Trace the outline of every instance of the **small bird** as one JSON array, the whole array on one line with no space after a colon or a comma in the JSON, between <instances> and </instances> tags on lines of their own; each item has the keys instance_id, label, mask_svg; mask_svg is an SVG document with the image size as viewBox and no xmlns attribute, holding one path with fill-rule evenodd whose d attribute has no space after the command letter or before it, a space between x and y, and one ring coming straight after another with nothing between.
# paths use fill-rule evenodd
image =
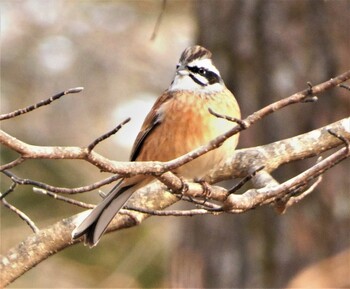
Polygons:
<instances>
[{"instance_id":1,"label":"small bird","mask_svg":"<svg viewBox=\"0 0 350 289\"><path fill-rule=\"evenodd\" d=\"M212 53L204 47L196 45L184 50L176 67L175 76L169 87L157 100L148 114L134 143L129 161L168 161L174 159L210 142L214 138L226 132L234 126L232 122L215 116L209 112L209 109L219 114L240 119L240 109L234 96L226 87L217 69L212 62ZM154 180L151 176L140 175L122 179L110 192L75 229L72 234L73 239L85 235L85 243L92 247L96 245L112 220L136 190L148 184ZM174 172L182 177L191 179L203 177L214 165L232 154L238 142L238 134L224 141L223 145L178 168Z\"/></svg>"}]
</instances>

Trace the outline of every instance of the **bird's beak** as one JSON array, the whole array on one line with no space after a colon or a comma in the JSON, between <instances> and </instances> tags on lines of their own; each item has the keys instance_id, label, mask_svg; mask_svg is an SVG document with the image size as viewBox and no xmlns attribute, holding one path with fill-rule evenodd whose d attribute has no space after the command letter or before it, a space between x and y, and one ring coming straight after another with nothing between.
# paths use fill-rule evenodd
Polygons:
<instances>
[{"instance_id":1,"label":"bird's beak","mask_svg":"<svg viewBox=\"0 0 350 289\"><path fill-rule=\"evenodd\" d=\"M189 73L188 69L184 66L182 66L182 65L178 67L176 71L176 74L180 76L188 76L189 74Z\"/></svg>"}]
</instances>

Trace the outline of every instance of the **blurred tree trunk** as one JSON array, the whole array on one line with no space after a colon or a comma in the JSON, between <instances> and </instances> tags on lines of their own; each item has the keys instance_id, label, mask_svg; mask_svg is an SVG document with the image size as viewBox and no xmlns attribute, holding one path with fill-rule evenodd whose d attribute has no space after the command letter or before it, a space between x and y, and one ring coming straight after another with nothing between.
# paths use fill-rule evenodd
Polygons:
<instances>
[{"instance_id":1,"label":"blurred tree trunk","mask_svg":"<svg viewBox=\"0 0 350 289\"><path fill-rule=\"evenodd\" d=\"M222 74L226 84L236 95L245 116L263 106L307 87L307 82L316 83L328 79L349 68L349 43L348 32L350 21L350 1L325 2L317 0L307 1L269 1L249 0L222 1L202 0L195 3L198 20L198 43L210 49L213 53L215 62ZM292 208L284 216L278 216L273 210L259 209L240 216L201 217L184 220L179 250L190 250L200 256L204 264L203 275L205 287L282 287L299 270L311 262L334 254L350 244L348 232L350 216L347 193L349 186L348 163L344 163L325 176L324 182L315 193L301 204ZM348 114L348 93L340 88L336 93L332 93L320 99L318 103L307 104L291 107L280 113L276 113L241 135L240 146L245 147L271 142L314 129ZM275 175L279 181L298 173L316 160L312 160L290 165Z\"/></svg>"}]
</instances>

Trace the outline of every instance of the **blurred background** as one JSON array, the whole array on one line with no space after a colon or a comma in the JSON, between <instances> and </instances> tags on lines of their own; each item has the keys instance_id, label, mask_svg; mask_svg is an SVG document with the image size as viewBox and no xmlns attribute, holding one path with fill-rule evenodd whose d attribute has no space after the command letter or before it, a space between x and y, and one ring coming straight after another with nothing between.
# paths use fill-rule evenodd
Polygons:
<instances>
[{"instance_id":1,"label":"blurred background","mask_svg":"<svg viewBox=\"0 0 350 289\"><path fill-rule=\"evenodd\" d=\"M66 96L57 102L28 114L1 123L1 129L28 143L40 145L84 146L130 116L133 120L116 135L98 145L96 150L107 158L127 161L131 146L143 119L155 100L171 82L178 59L184 48L194 44L203 45L212 51L214 60L230 90L234 92L241 106L243 117L270 103L306 88L307 80L316 85L350 68L349 46L350 2L345 0L331 1L309 0L303 1L221 0L195 1L177 0L167 1L164 12L162 0L134 1L1 1L1 114L38 102L66 89L79 86L86 87L82 93ZM350 287L350 255L346 254L342 261L299 283L295 283L295 276L309 266L348 250L350 245L349 164L348 160L329 171L315 192L281 216L276 214L272 208L262 208L240 215L228 215L185 218L165 217L151 218L140 226L104 236L98 246L91 250L80 244L69 248L51 257L13 283L9 288L34 288L115 287L132 288L159 287L228 287L260 287L305 286L326 275L329 283L322 283L322 287ZM338 88L321 95L317 103L295 105L272 115L241 134L239 148L255 146L294 136L349 116L349 92ZM59 186L70 187L86 185L108 176L92 166L80 161L41 161L28 161L11 171L18 175ZM33 193L31 186L21 186L6 199L26 213L42 228L81 211L76 207ZM5 253L32 232L14 213L1 206L1 254ZM316 158L286 165L273 174L282 182L315 164ZM76 197L94 204L100 200L96 191ZM2 163L12 160L17 156L6 149L1 150ZM150 37L163 10L162 18L154 40ZM1 191L9 187L10 181L1 175ZM337 265L347 275L340 279Z\"/></svg>"}]
</instances>

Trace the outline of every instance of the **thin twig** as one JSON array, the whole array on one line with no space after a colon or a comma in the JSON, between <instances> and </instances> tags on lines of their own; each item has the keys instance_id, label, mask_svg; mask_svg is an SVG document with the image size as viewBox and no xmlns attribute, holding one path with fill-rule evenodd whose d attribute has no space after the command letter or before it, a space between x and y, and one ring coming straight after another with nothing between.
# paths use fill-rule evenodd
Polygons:
<instances>
[{"instance_id":1,"label":"thin twig","mask_svg":"<svg viewBox=\"0 0 350 289\"><path fill-rule=\"evenodd\" d=\"M3 120L9 119L29 112L34 110L42 106L47 105L67 94L78 93L80 92L85 88L81 87L75 87L77 88L72 88L65 91L63 91L45 100L43 100L33 105L14 111L13 112L0 115L0 121Z\"/></svg>"},{"instance_id":2,"label":"thin twig","mask_svg":"<svg viewBox=\"0 0 350 289\"><path fill-rule=\"evenodd\" d=\"M152 215L159 216L180 216L178 217L187 216L204 215L209 214L216 215L222 212L209 211L204 209L179 210L156 210L141 208L137 208L130 206L124 206L125 209L139 212ZM123 213L123 209L121 212Z\"/></svg>"},{"instance_id":3,"label":"thin twig","mask_svg":"<svg viewBox=\"0 0 350 289\"><path fill-rule=\"evenodd\" d=\"M346 148L347 146L348 150L350 146L350 141L343 136L337 133L333 130L331 129L326 130L329 132L327 133L329 133L343 142Z\"/></svg>"},{"instance_id":4,"label":"thin twig","mask_svg":"<svg viewBox=\"0 0 350 289\"><path fill-rule=\"evenodd\" d=\"M150 39L152 41L154 41L156 37L161 23L166 6L167 0L163 0L162 2L162 6L161 11L158 17L153 31Z\"/></svg>"},{"instance_id":5,"label":"thin twig","mask_svg":"<svg viewBox=\"0 0 350 289\"><path fill-rule=\"evenodd\" d=\"M246 127L246 124L240 119L226 115L223 115L218 113L214 111L210 108L208 108L209 113L215 116L216 117L221 118L227 120L231 122L234 122L241 126L241 127L243 131Z\"/></svg>"},{"instance_id":6,"label":"thin twig","mask_svg":"<svg viewBox=\"0 0 350 289\"><path fill-rule=\"evenodd\" d=\"M267 204L274 203L276 209L279 214L281 214L285 213L288 207L302 199L304 197L298 197L303 195L305 196L311 193L322 180L322 175L319 175L318 178L315 183L310 186L309 187L309 182L310 182L312 178L305 180L305 182L301 184L286 192L286 194L280 198L276 199L277 200L263 202L262 204ZM317 163L318 163L324 158L321 156L319 156L316 162ZM290 202L291 199L295 200L295 202L291 201ZM299 199L298 201L296 200Z\"/></svg>"},{"instance_id":7,"label":"thin twig","mask_svg":"<svg viewBox=\"0 0 350 289\"><path fill-rule=\"evenodd\" d=\"M6 190L2 195L1 193L0 200L2 199L12 192L13 192L17 185L16 181L15 183L14 181L9 188L10 189Z\"/></svg>"},{"instance_id":8,"label":"thin twig","mask_svg":"<svg viewBox=\"0 0 350 289\"><path fill-rule=\"evenodd\" d=\"M90 144L89 144L87 148L90 153L95 147L98 144L104 140L108 138L119 131L123 126L131 120L131 118L130 117L126 119L118 125L115 128L99 137L96 139Z\"/></svg>"},{"instance_id":9,"label":"thin twig","mask_svg":"<svg viewBox=\"0 0 350 289\"><path fill-rule=\"evenodd\" d=\"M350 91L350 86L343 84L339 84L338 86L347 90Z\"/></svg>"},{"instance_id":10,"label":"thin twig","mask_svg":"<svg viewBox=\"0 0 350 289\"><path fill-rule=\"evenodd\" d=\"M180 199L194 204L198 207L203 208L201 209L212 210L218 210L222 207L212 202L209 202L206 198L203 202L202 200L200 201L189 196L184 196Z\"/></svg>"},{"instance_id":11,"label":"thin twig","mask_svg":"<svg viewBox=\"0 0 350 289\"><path fill-rule=\"evenodd\" d=\"M1 201L4 205L6 207L12 211L16 214L23 220L27 223L34 233L38 233L40 231L39 229L31 219L23 212L14 206L9 203L3 198L1 193L0 192L0 197Z\"/></svg>"},{"instance_id":12,"label":"thin twig","mask_svg":"<svg viewBox=\"0 0 350 289\"><path fill-rule=\"evenodd\" d=\"M14 167L24 162L26 160L22 157L18 157L18 158L11 162L4 165L0 166L0 171L6 170Z\"/></svg>"},{"instance_id":13,"label":"thin twig","mask_svg":"<svg viewBox=\"0 0 350 289\"><path fill-rule=\"evenodd\" d=\"M65 197L59 195L49 191L43 189L37 188L34 187L33 190L36 193L38 193L46 195L58 200L63 201L70 204L84 208L88 209L92 209L95 208L95 205L85 203L80 201Z\"/></svg>"},{"instance_id":14,"label":"thin twig","mask_svg":"<svg viewBox=\"0 0 350 289\"><path fill-rule=\"evenodd\" d=\"M228 195L229 195L236 192L242 187L255 176L257 172L262 171L260 170L264 169L264 166L261 166L255 170L250 174L245 177L239 182L230 189L228 191Z\"/></svg>"},{"instance_id":15,"label":"thin twig","mask_svg":"<svg viewBox=\"0 0 350 289\"><path fill-rule=\"evenodd\" d=\"M23 179L10 172L6 170L2 172L2 173L9 177L14 182L20 185L31 185L51 192L69 194L75 194L82 193L94 190L108 184L113 182L121 178L121 176L119 175L114 175L100 181L94 183L90 185L80 187L72 188L57 187L53 186L40 182L29 179Z\"/></svg>"},{"instance_id":16,"label":"thin twig","mask_svg":"<svg viewBox=\"0 0 350 289\"><path fill-rule=\"evenodd\" d=\"M296 204L308 195L315 190L315 189L321 182L323 178L321 174L314 183L306 190L300 194L299 195L290 197L286 203L284 205L284 212L290 207Z\"/></svg>"}]
</instances>

